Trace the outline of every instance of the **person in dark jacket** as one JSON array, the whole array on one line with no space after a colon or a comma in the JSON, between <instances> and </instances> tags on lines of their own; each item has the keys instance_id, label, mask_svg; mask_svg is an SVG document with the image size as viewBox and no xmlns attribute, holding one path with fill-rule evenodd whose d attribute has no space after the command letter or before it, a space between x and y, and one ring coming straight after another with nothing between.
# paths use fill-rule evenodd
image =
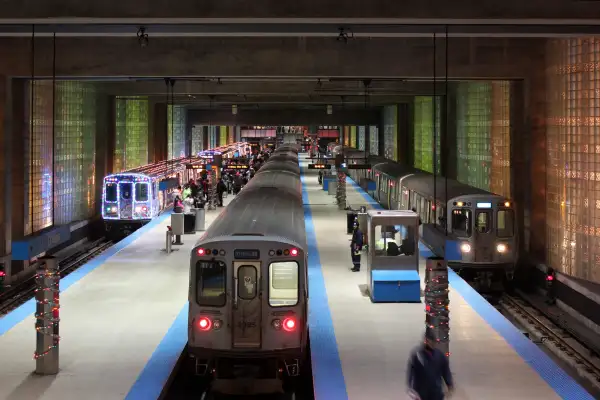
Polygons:
<instances>
[{"instance_id":1,"label":"person in dark jacket","mask_svg":"<svg viewBox=\"0 0 600 400\"><path fill-rule=\"evenodd\" d=\"M352 272L356 272L360 271L361 261L361 253L363 245L364 237L363 233L360 229L358 222L356 222L350 246L351 252L351 256L353 265Z\"/></svg>"},{"instance_id":2,"label":"person in dark jacket","mask_svg":"<svg viewBox=\"0 0 600 400\"><path fill-rule=\"evenodd\" d=\"M424 343L414 350L410 356L408 366L408 387L413 397L422 400L443 400L445 396L444 393L442 379L448 388L449 394L454 390L454 384L452 374L450 370L448 358L440 350L430 346L426 337Z\"/></svg>"},{"instance_id":3,"label":"person in dark jacket","mask_svg":"<svg viewBox=\"0 0 600 400\"><path fill-rule=\"evenodd\" d=\"M227 191L227 187L224 182L222 177L220 178L217 184L217 188L218 204L219 207L223 207L223 194Z\"/></svg>"}]
</instances>

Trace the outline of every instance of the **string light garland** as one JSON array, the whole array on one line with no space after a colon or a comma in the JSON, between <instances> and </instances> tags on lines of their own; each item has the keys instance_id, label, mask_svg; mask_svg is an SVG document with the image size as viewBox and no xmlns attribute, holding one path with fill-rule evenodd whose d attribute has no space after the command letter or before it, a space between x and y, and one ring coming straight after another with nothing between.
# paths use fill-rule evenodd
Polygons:
<instances>
[{"instance_id":1,"label":"string light garland","mask_svg":"<svg viewBox=\"0 0 600 400\"><path fill-rule=\"evenodd\" d=\"M52 345L46 347L41 352L35 351L33 358L37 360L47 355L53 350L57 348L61 339L59 335L54 333L57 329L60 321L59 314L60 305L59 302L59 295L60 291L59 284L60 276L58 270L54 271L47 269L42 272L38 272L35 276L35 280L37 287L34 291L37 306L36 309L45 311L35 313L36 323L36 332L41 335L48 336L52 339Z\"/></svg>"}]
</instances>

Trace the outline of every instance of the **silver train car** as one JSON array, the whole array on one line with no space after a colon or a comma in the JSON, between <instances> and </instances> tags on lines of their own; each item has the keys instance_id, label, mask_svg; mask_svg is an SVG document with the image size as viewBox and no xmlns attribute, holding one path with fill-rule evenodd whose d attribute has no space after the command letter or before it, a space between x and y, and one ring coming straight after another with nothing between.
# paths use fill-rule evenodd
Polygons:
<instances>
[{"instance_id":1,"label":"silver train car","mask_svg":"<svg viewBox=\"0 0 600 400\"><path fill-rule=\"evenodd\" d=\"M277 171L277 163L269 160L212 224L191 251L188 332L188 350L197 374L211 382L211 392L229 394L275 393L294 388L307 364L308 352L308 298L307 251L300 177L295 171Z\"/></svg>"},{"instance_id":2,"label":"silver train car","mask_svg":"<svg viewBox=\"0 0 600 400\"><path fill-rule=\"evenodd\" d=\"M375 190L370 193L385 209L408 209L415 208L423 223L421 235L423 241L436 254L449 256L448 265L468 280L478 285L480 289L491 289L498 283L512 280L519 255L516 216L514 205L510 199L450 179L446 180L438 176L436 180L434 197L434 175L392 162L373 163L370 171L350 170L351 177L357 181L367 179L375 182ZM447 239L459 241L459 251L451 256L445 249Z\"/></svg>"}]
</instances>

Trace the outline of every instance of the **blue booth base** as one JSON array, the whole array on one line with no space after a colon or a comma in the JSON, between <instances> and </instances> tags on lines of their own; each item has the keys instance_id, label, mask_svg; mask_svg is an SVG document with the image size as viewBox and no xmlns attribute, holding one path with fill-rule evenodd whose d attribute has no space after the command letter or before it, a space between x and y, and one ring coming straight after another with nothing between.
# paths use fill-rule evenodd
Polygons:
<instances>
[{"instance_id":1,"label":"blue booth base","mask_svg":"<svg viewBox=\"0 0 600 400\"><path fill-rule=\"evenodd\" d=\"M335 178L333 177L326 177L328 178L324 178L323 183L323 190L327 192L328 191L329 183L335 180Z\"/></svg>"},{"instance_id":2,"label":"blue booth base","mask_svg":"<svg viewBox=\"0 0 600 400\"><path fill-rule=\"evenodd\" d=\"M421 294L419 273L415 270L371 270L372 289L370 294L371 302L413 302L417 303L421 302L420 294Z\"/></svg>"}]
</instances>

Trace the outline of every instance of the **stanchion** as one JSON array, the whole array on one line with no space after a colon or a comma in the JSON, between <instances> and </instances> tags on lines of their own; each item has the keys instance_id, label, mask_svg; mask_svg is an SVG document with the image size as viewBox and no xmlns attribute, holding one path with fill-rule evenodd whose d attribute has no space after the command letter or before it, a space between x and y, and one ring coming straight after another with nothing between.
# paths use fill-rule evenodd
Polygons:
<instances>
[{"instance_id":1,"label":"stanchion","mask_svg":"<svg viewBox=\"0 0 600 400\"><path fill-rule=\"evenodd\" d=\"M437 348L449 357L449 344L450 340L449 335L449 323L450 319L449 312L449 292L448 275L446 263L443 258L435 257L427 258L426 265L425 280L426 328L426 339L432 347Z\"/></svg>"},{"instance_id":2,"label":"stanchion","mask_svg":"<svg viewBox=\"0 0 600 400\"><path fill-rule=\"evenodd\" d=\"M173 231L172 233L171 227L167 227L166 236L166 253L169 254L172 252L173 236Z\"/></svg>"},{"instance_id":3,"label":"stanchion","mask_svg":"<svg viewBox=\"0 0 600 400\"><path fill-rule=\"evenodd\" d=\"M36 350L33 357L36 361L36 373L42 375L56 375L59 370L59 310L60 306L59 299L60 289L59 284L60 278L57 261L55 257L43 257L39 260L41 267L36 271L35 281L37 286L35 290L36 308L35 316L36 320Z\"/></svg>"}]
</instances>

